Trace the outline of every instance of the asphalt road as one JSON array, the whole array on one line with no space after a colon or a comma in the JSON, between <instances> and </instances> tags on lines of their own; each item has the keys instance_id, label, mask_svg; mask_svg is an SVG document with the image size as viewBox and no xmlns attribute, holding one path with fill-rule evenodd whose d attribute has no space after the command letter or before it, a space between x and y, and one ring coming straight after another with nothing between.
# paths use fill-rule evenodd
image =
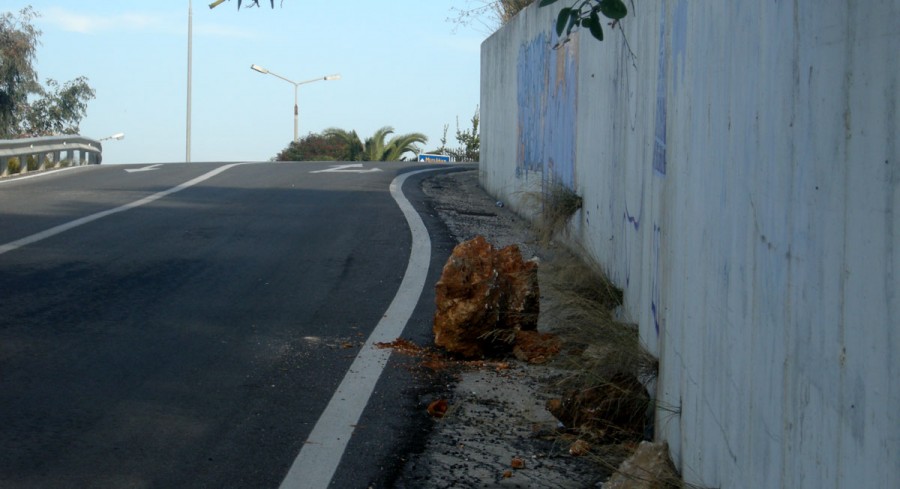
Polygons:
<instances>
[{"instance_id":1,"label":"asphalt road","mask_svg":"<svg viewBox=\"0 0 900 489\"><path fill-rule=\"evenodd\" d=\"M165 164L143 172L140 165L95 166L0 183L0 488L79 487L183 488L210 487L278 488L352 362L397 293L410 256L411 236L406 220L387 189L397 174L420 168L398 163L377 164L382 171L312 173L332 166L325 164L251 164L229 167L212 164ZM407 454L422 443L430 423L423 410L437 384L394 355L379 380L332 479L331 487L388 487ZM427 284L404 331L404 337L428 342L433 310L433 285L454 242L433 216L416 183L426 174L410 178L404 189L431 233L432 247Z\"/></svg>"}]
</instances>

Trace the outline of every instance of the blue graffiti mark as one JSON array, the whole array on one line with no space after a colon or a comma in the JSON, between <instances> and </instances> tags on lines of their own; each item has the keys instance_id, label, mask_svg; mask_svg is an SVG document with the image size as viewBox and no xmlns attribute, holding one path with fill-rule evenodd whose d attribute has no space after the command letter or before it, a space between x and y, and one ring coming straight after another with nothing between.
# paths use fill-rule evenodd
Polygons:
<instances>
[{"instance_id":1,"label":"blue graffiti mark","mask_svg":"<svg viewBox=\"0 0 900 489\"><path fill-rule=\"evenodd\" d=\"M517 64L518 139L517 154L517 166L527 171L543 171L542 138L542 118L544 99L545 72L544 67L547 63L546 59L549 49L543 33L529 43L521 46L519 50Z\"/></svg>"},{"instance_id":2,"label":"blue graffiti mark","mask_svg":"<svg viewBox=\"0 0 900 489\"><path fill-rule=\"evenodd\" d=\"M636 232L640 229L643 214L644 192L644 188L642 187L641 191L639 211L636 215L632 215L629 210L628 205L628 200L626 197L624 205L625 207L624 213L624 217L625 221L633 227Z\"/></svg>"},{"instance_id":3,"label":"blue graffiti mark","mask_svg":"<svg viewBox=\"0 0 900 489\"><path fill-rule=\"evenodd\" d=\"M627 202L626 204L626 209L624 215L625 220L629 223L634 227L635 231L639 230L640 226L640 216L634 216L630 215L627 209Z\"/></svg>"},{"instance_id":4,"label":"blue graffiti mark","mask_svg":"<svg viewBox=\"0 0 900 489\"><path fill-rule=\"evenodd\" d=\"M651 309L656 335L659 336L661 328L661 320L660 305L661 295L660 272L661 262L660 258L661 240L661 229L659 225L654 224L653 229L653 241L652 245L653 261L653 266L651 278Z\"/></svg>"},{"instance_id":5,"label":"blue graffiti mark","mask_svg":"<svg viewBox=\"0 0 900 489\"><path fill-rule=\"evenodd\" d=\"M552 182L561 183L571 188L575 187L575 146L577 103L577 41L570 42L555 50L551 47L557 40L554 33L549 39L543 32L530 42L522 45L519 50L517 64L518 143L517 148L517 167L527 171L540 171L545 185Z\"/></svg>"},{"instance_id":6,"label":"blue graffiti mark","mask_svg":"<svg viewBox=\"0 0 900 489\"><path fill-rule=\"evenodd\" d=\"M676 93L678 90L679 74L683 74L684 68L684 58L686 49L688 29L687 15L688 3L686 0L680 0L677 2L673 16L672 49L672 56L674 63L674 74L673 87Z\"/></svg>"},{"instance_id":7,"label":"blue graffiti mark","mask_svg":"<svg viewBox=\"0 0 900 489\"><path fill-rule=\"evenodd\" d=\"M666 159L667 129L667 80L668 58L666 54L666 10L665 3L663 3L660 23L659 56L657 87L657 99L655 129L655 141L653 159L653 169L660 175L665 175L667 163Z\"/></svg>"}]
</instances>

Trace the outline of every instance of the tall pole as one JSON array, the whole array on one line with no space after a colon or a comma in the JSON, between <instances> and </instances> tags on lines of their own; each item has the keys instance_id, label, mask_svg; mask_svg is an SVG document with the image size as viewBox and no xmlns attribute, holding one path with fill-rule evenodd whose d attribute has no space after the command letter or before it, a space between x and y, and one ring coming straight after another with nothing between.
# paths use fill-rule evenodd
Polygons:
<instances>
[{"instance_id":1,"label":"tall pole","mask_svg":"<svg viewBox=\"0 0 900 489\"><path fill-rule=\"evenodd\" d=\"M186 119L186 146L185 161L191 163L191 106L192 84L192 1L189 0L188 25L188 37L187 60L187 86Z\"/></svg>"},{"instance_id":2,"label":"tall pole","mask_svg":"<svg viewBox=\"0 0 900 489\"><path fill-rule=\"evenodd\" d=\"M298 118L299 114L298 103L298 92L299 84L294 83L294 88L294 136L293 140L296 141L298 140L298 124L299 126Z\"/></svg>"},{"instance_id":3,"label":"tall pole","mask_svg":"<svg viewBox=\"0 0 900 489\"><path fill-rule=\"evenodd\" d=\"M340 74L335 74L304 81L296 82L272 72L267 69L255 64L251 64L251 69L260 73L274 76L292 84L294 88L294 141L298 140L299 115L298 94L298 89L300 85L306 84L319 81L337 80L341 78Z\"/></svg>"}]
</instances>

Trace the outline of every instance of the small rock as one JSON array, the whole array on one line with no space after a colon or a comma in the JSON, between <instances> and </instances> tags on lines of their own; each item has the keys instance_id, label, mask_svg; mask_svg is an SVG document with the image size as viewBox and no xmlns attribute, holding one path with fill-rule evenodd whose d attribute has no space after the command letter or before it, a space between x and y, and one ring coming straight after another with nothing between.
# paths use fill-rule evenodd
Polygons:
<instances>
[{"instance_id":1,"label":"small rock","mask_svg":"<svg viewBox=\"0 0 900 489\"><path fill-rule=\"evenodd\" d=\"M586 455L590 452L591 446L587 441L581 439L577 439L570 447L569 452L570 455L578 457Z\"/></svg>"},{"instance_id":2,"label":"small rock","mask_svg":"<svg viewBox=\"0 0 900 489\"><path fill-rule=\"evenodd\" d=\"M646 412L651 400L644 387L634 375L621 373L613 376L595 386L569 391L563 399L552 399L546 402L546 409L569 429L588 431L604 441L615 443L632 440L636 441L642 439L647 418Z\"/></svg>"},{"instance_id":3,"label":"small rock","mask_svg":"<svg viewBox=\"0 0 900 489\"><path fill-rule=\"evenodd\" d=\"M448 409L448 402L444 399L438 399L429 404L427 411L431 416L436 418L440 418L444 417Z\"/></svg>"},{"instance_id":4,"label":"small rock","mask_svg":"<svg viewBox=\"0 0 900 489\"><path fill-rule=\"evenodd\" d=\"M623 462L617 470L603 486L604 489L656 489L672 487L681 487L679 483L680 479L676 469L669 456L668 447L665 442L653 443L644 441L640 444L634 454Z\"/></svg>"},{"instance_id":5,"label":"small rock","mask_svg":"<svg viewBox=\"0 0 900 489\"><path fill-rule=\"evenodd\" d=\"M511 461L511 467L514 469L524 469L525 467L525 460L519 457L514 457Z\"/></svg>"}]
</instances>

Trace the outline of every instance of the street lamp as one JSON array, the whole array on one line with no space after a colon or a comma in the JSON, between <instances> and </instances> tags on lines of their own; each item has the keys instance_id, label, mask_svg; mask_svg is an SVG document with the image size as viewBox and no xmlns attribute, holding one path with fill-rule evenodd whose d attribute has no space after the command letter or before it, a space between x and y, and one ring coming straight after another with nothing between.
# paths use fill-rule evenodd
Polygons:
<instances>
[{"instance_id":1,"label":"street lamp","mask_svg":"<svg viewBox=\"0 0 900 489\"><path fill-rule=\"evenodd\" d=\"M329 75L299 82L296 82L270 71L267 69L255 64L251 64L251 69L263 74L268 74L276 77L294 85L294 141L298 140L299 115L298 102L298 86L318 81L340 80L341 76L340 74Z\"/></svg>"},{"instance_id":2,"label":"street lamp","mask_svg":"<svg viewBox=\"0 0 900 489\"><path fill-rule=\"evenodd\" d=\"M187 61L187 85L186 108L186 124L185 147L185 162L191 163L191 127L192 121L191 117L192 109L192 21L193 14L192 9L192 1L189 0L188 19ZM213 9L225 0L220 1L216 1L209 5L209 9Z\"/></svg>"},{"instance_id":3,"label":"street lamp","mask_svg":"<svg viewBox=\"0 0 900 489\"><path fill-rule=\"evenodd\" d=\"M120 140L124 139L125 135L124 133L120 132L107 137L102 138L97 141L116 140Z\"/></svg>"}]
</instances>

